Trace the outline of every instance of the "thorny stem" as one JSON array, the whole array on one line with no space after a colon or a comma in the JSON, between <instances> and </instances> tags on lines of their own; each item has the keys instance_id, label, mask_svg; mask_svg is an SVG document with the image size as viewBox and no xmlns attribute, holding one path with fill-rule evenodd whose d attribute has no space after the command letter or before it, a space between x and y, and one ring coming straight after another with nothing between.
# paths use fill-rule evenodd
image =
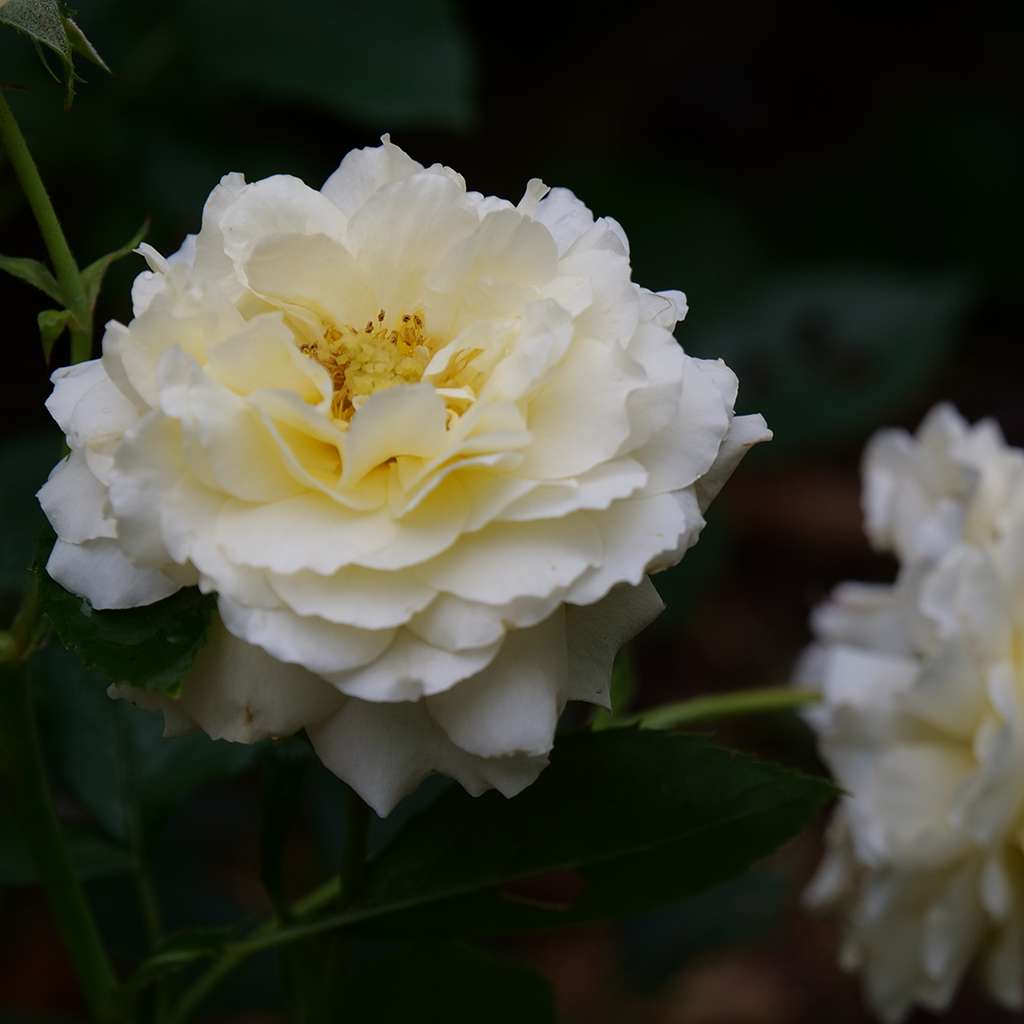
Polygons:
<instances>
[{"instance_id":1,"label":"thorny stem","mask_svg":"<svg viewBox=\"0 0 1024 1024\"><path fill-rule=\"evenodd\" d=\"M71 339L71 362L77 363L89 358L92 348L92 316L80 271L60 225L57 215L27 144L4 94L0 88L0 139L39 228L65 301L72 315L69 327Z\"/></svg>"}]
</instances>

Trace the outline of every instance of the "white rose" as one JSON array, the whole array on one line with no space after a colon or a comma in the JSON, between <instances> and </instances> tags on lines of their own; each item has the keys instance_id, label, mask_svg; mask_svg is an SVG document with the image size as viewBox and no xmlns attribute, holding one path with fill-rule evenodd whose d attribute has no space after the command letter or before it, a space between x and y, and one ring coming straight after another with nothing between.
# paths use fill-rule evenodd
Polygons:
<instances>
[{"instance_id":1,"label":"white rose","mask_svg":"<svg viewBox=\"0 0 1024 1024\"><path fill-rule=\"evenodd\" d=\"M924 418L915 436L897 428L878 431L866 448L863 462L865 530L876 549L894 552L904 563L941 555L951 543L963 538L983 544L1002 529L1008 489L1014 486L1022 469L1018 457L1006 444L996 423L985 419L972 427L948 404L939 404Z\"/></svg>"},{"instance_id":2,"label":"white rose","mask_svg":"<svg viewBox=\"0 0 1024 1024\"><path fill-rule=\"evenodd\" d=\"M829 831L828 852L808 895L812 905L841 905L847 916L841 963L862 972L869 1001L884 1020L899 1021L915 1003L936 1011L946 1008L969 964L978 959L983 981L995 999L1013 1009L1024 1005L1024 641L1024 489L1021 485L1022 454L1007 447L991 423L969 430L951 409L940 408L918 435L916 469L945 467L941 474L916 473L894 482L887 513L900 526L898 547L907 557L895 586L844 584L813 618L818 644L806 654L798 674L805 685L820 685L824 701L806 716L818 734L820 751L847 793ZM918 510L926 479L932 496L955 494L960 530L947 532L945 545L918 542L899 496ZM959 465L972 469L956 487L943 490ZM936 519L922 514L917 525L922 534L932 530ZM871 445L875 454L896 435L884 434ZM987 452L982 460L964 454L973 444Z\"/></svg>"},{"instance_id":3,"label":"white rose","mask_svg":"<svg viewBox=\"0 0 1024 1024\"><path fill-rule=\"evenodd\" d=\"M384 138L381 147L351 152L319 192L286 175L247 185L237 173L225 177L206 203L201 231L168 260L143 245L150 270L135 281L133 322L107 326L102 359L56 372L49 407L72 449L39 494L59 538L47 568L54 578L101 609L144 605L191 583L218 595L221 624L168 714L171 727L196 724L213 736L246 742L306 729L325 764L384 814L430 770L452 775L474 794L492 786L511 796L533 781L546 762L559 713L570 698L607 704L611 658L662 607L646 573L674 564L698 538L704 509L749 447L771 436L760 416L733 417L737 380L723 363L687 357L670 333L687 308L681 292L652 293L631 282L627 241L615 221L595 218L571 193L532 181L519 205L467 191L459 174L438 165L425 169Z\"/></svg>"}]
</instances>

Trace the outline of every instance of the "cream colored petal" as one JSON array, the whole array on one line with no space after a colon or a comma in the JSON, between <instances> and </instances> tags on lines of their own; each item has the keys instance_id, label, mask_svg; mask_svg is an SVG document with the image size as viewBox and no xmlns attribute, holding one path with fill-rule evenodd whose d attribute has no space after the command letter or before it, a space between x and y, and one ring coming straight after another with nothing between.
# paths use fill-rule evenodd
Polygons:
<instances>
[{"instance_id":1,"label":"cream colored petal","mask_svg":"<svg viewBox=\"0 0 1024 1024\"><path fill-rule=\"evenodd\" d=\"M444 326L450 331L483 317L514 314L556 275L557 253L550 234L543 227L512 209L503 209L486 215L472 234L451 249L437 267L428 274L425 283L431 291L456 297L458 304L458 316Z\"/></svg>"},{"instance_id":2,"label":"cream colored petal","mask_svg":"<svg viewBox=\"0 0 1024 1024\"><path fill-rule=\"evenodd\" d=\"M505 524L495 523L473 534L465 536L445 554L417 568L417 575L431 586L469 600L489 604L503 604L517 597L542 597L577 580L588 568L601 564L602 552L600 534L586 512L549 522Z\"/></svg>"},{"instance_id":3,"label":"cream colored petal","mask_svg":"<svg viewBox=\"0 0 1024 1024\"><path fill-rule=\"evenodd\" d=\"M387 702L416 701L427 695L443 692L462 680L483 670L493 659L502 645L500 640L485 647L455 651L448 651L423 642L406 629L399 629L387 650L373 661L356 669L330 673L328 678L342 693L365 700Z\"/></svg>"},{"instance_id":4,"label":"cream colored petal","mask_svg":"<svg viewBox=\"0 0 1024 1024\"><path fill-rule=\"evenodd\" d=\"M566 605L565 620L568 649L568 687L563 692L568 699L585 701L610 708L610 686L613 662L620 648L654 621L664 608L664 604L650 580L645 577L638 586L621 585L615 587L600 601L586 606Z\"/></svg>"},{"instance_id":5,"label":"cream colored petal","mask_svg":"<svg viewBox=\"0 0 1024 1024\"><path fill-rule=\"evenodd\" d=\"M706 510L736 469L742 459L755 445L772 440L773 434L760 414L733 417L714 463L696 482L695 488L702 511Z\"/></svg>"},{"instance_id":6,"label":"cream colored petal","mask_svg":"<svg viewBox=\"0 0 1024 1024\"><path fill-rule=\"evenodd\" d=\"M380 572L350 565L342 568L332 575L320 575L307 571L270 577L270 585L285 603L299 615L314 615L329 621L367 629L386 629L406 623L436 598L436 591L405 573Z\"/></svg>"},{"instance_id":7,"label":"cream colored petal","mask_svg":"<svg viewBox=\"0 0 1024 1024\"><path fill-rule=\"evenodd\" d=\"M351 218L348 233L348 242L361 267L373 281L379 306L392 315L414 311L420 303L426 306L428 331L434 329L426 296L426 279L452 248L475 231L479 221L463 190L447 175L423 171L375 192Z\"/></svg>"},{"instance_id":8,"label":"cream colored petal","mask_svg":"<svg viewBox=\"0 0 1024 1024\"><path fill-rule=\"evenodd\" d=\"M101 359L93 360L59 368L50 377L54 389L45 404L48 411L66 435L70 433L73 414L77 406L88 391L107 377Z\"/></svg>"},{"instance_id":9,"label":"cream colored petal","mask_svg":"<svg viewBox=\"0 0 1024 1024\"><path fill-rule=\"evenodd\" d=\"M62 540L76 544L103 537L113 539L116 535L116 524L106 511L107 491L89 469L84 455L79 451L73 451L54 467L45 483L36 495L52 527Z\"/></svg>"},{"instance_id":10,"label":"cream colored petal","mask_svg":"<svg viewBox=\"0 0 1024 1024\"><path fill-rule=\"evenodd\" d=\"M651 476L646 491L653 494L689 487L714 466L732 422L732 405L722 391L720 373L725 368L707 360L697 360L684 355L684 370L678 408L675 418L646 445L629 454L647 468Z\"/></svg>"},{"instance_id":11,"label":"cream colored petal","mask_svg":"<svg viewBox=\"0 0 1024 1024\"><path fill-rule=\"evenodd\" d=\"M527 453L520 475L541 479L553 479L580 474L616 456L629 440L631 427L627 404L628 396L643 389L647 377L619 346L584 337L576 339L558 366L547 375L529 403L528 424L534 440Z\"/></svg>"},{"instance_id":12,"label":"cream colored petal","mask_svg":"<svg viewBox=\"0 0 1024 1024\"><path fill-rule=\"evenodd\" d=\"M64 588L87 599L96 610L132 608L151 604L169 596L179 589L179 585L157 570L137 567L127 560L116 540L98 539L79 544L70 544L58 539L45 566L49 575Z\"/></svg>"},{"instance_id":13,"label":"cream colored petal","mask_svg":"<svg viewBox=\"0 0 1024 1024\"><path fill-rule=\"evenodd\" d=\"M340 672L372 662L392 643L393 630L367 630L335 623L313 616L301 616L285 608L269 609L247 607L221 594L218 607L225 626L238 638L263 649L278 661L300 665L312 672L322 675Z\"/></svg>"},{"instance_id":14,"label":"cream colored petal","mask_svg":"<svg viewBox=\"0 0 1024 1024\"><path fill-rule=\"evenodd\" d=\"M352 150L345 156L340 165L325 182L321 191L347 218L352 216L375 192L386 186L409 177L423 169L422 165L411 158L385 135L382 139L382 146Z\"/></svg>"},{"instance_id":15,"label":"cream colored petal","mask_svg":"<svg viewBox=\"0 0 1024 1024\"><path fill-rule=\"evenodd\" d=\"M217 623L185 681L177 705L212 738L244 743L253 743L271 737L286 736L328 718L342 706L344 700L329 684L301 667L275 660L258 647L241 641Z\"/></svg>"},{"instance_id":16,"label":"cream colored petal","mask_svg":"<svg viewBox=\"0 0 1024 1024\"><path fill-rule=\"evenodd\" d=\"M459 535L467 513L461 490L454 482L433 495L398 522L385 510L369 513L352 513L322 495L305 495L270 504L255 506L230 501L222 510L215 525L217 542L230 558L242 564L284 574L308 570L329 576L348 563L381 570L397 570L428 560L451 546Z\"/></svg>"},{"instance_id":17,"label":"cream colored petal","mask_svg":"<svg viewBox=\"0 0 1024 1024\"><path fill-rule=\"evenodd\" d=\"M543 225L550 233L557 247L559 256L563 255L578 238L593 226L594 220L592 213L570 190L560 187L550 189L539 202L531 203L528 210L537 222Z\"/></svg>"},{"instance_id":18,"label":"cream colored petal","mask_svg":"<svg viewBox=\"0 0 1024 1024\"><path fill-rule=\"evenodd\" d=\"M579 578L569 590L567 598L573 604L591 604L605 596L611 588L621 583L638 586L646 574L675 563L696 540L704 524L691 492L681 492L677 494L628 499L614 503L605 511L593 514L593 521L600 531L603 547L603 557L591 571Z\"/></svg>"},{"instance_id":19,"label":"cream colored petal","mask_svg":"<svg viewBox=\"0 0 1024 1024\"><path fill-rule=\"evenodd\" d=\"M643 488L647 481L647 473L643 466L630 459L617 459L598 466L579 477L537 484L530 492L504 509L498 517L502 521L527 521L558 518L579 511L604 511L615 501L630 497Z\"/></svg>"},{"instance_id":20,"label":"cream colored petal","mask_svg":"<svg viewBox=\"0 0 1024 1024\"><path fill-rule=\"evenodd\" d=\"M488 759L474 757L456 747L430 717L422 703L382 704L349 699L337 714L310 730L310 737L319 757L332 772L352 786L379 815L385 816L429 774L437 772L453 777L473 796L494 787L510 798L533 782L547 763L546 758L517 757Z\"/></svg>"},{"instance_id":21,"label":"cream colored petal","mask_svg":"<svg viewBox=\"0 0 1024 1024\"><path fill-rule=\"evenodd\" d=\"M303 489L283 461L278 447L249 403L219 383L180 350L172 349L162 358L159 373L162 412L181 423L183 455L191 472L207 487L247 502L271 502L301 494Z\"/></svg>"},{"instance_id":22,"label":"cream colored petal","mask_svg":"<svg viewBox=\"0 0 1024 1024\"><path fill-rule=\"evenodd\" d=\"M565 356L572 342L572 320L566 310L553 300L545 300L529 304L524 310L520 331L507 356L498 363L486 382L482 394L486 401L519 401L540 384L546 376Z\"/></svg>"},{"instance_id":23,"label":"cream colored petal","mask_svg":"<svg viewBox=\"0 0 1024 1024\"><path fill-rule=\"evenodd\" d=\"M395 386L371 395L354 415L344 442L344 459L341 487L345 488L360 481L372 470L391 459L406 456L428 458L438 455L447 445L445 404L430 384Z\"/></svg>"},{"instance_id":24,"label":"cream colored petal","mask_svg":"<svg viewBox=\"0 0 1024 1024\"><path fill-rule=\"evenodd\" d=\"M406 628L417 637L433 647L451 651L479 648L500 642L506 632L500 610L492 606L468 601L449 594L438 594L430 604L411 619Z\"/></svg>"},{"instance_id":25,"label":"cream colored petal","mask_svg":"<svg viewBox=\"0 0 1024 1024\"><path fill-rule=\"evenodd\" d=\"M330 200L295 177L288 175L275 175L249 185L225 211L219 223L224 242L224 253L243 268L254 248L262 241L276 235L306 235L323 234L343 241L346 219Z\"/></svg>"},{"instance_id":26,"label":"cream colored petal","mask_svg":"<svg viewBox=\"0 0 1024 1024\"><path fill-rule=\"evenodd\" d=\"M523 754L534 757L545 756L550 752L568 684L568 661L564 615L559 611L531 630L514 631L507 637L498 656L482 672L439 695L427 699L427 707L431 716L458 747L471 753L488 758Z\"/></svg>"},{"instance_id":27,"label":"cream colored petal","mask_svg":"<svg viewBox=\"0 0 1024 1024\"><path fill-rule=\"evenodd\" d=\"M264 299L280 306L288 313L311 311L310 330L323 330L317 318L339 327L360 323L377 312L376 289L366 277L365 268L340 242L323 234L304 235L286 234L267 238L256 245L245 265L249 286Z\"/></svg>"},{"instance_id":28,"label":"cream colored petal","mask_svg":"<svg viewBox=\"0 0 1024 1024\"><path fill-rule=\"evenodd\" d=\"M305 402L315 404L331 398L332 388L329 376L317 363L300 352L291 331L287 328L279 312L257 316L249 321L241 331L225 339L210 349L206 370L219 382L241 397L266 388L281 389L293 392Z\"/></svg>"}]
</instances>

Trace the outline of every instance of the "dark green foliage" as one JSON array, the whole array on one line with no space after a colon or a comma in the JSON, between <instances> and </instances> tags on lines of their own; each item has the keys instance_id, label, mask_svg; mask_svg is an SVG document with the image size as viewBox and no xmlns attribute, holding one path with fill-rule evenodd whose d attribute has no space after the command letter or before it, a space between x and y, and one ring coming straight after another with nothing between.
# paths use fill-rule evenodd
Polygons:
<instances>
[{"instance_id":1,"label":"dark green foliage","mask_svg":"<svg viewBox=\"0 0 1024 1024\"><path fill-rule=\"evenodd\" d=\"M536 784L510 802L493 792L474 800L459 789L448 792L428 812L413 821L371 867L360 907L388 909L388 928L429 929L461 933L500 933L622 915L681 899L738 874L807 826L835 793L830 783L719 748L700 736L624 730L568 735L556 746L551 765Z\"/></svg>"},{"instance_id":2,"label":"dark green foliage","mask_svg":"<svg viewBox=\"0 0 1024 1024\"><path fill-rule=\"evenodd\" d=\"M86 666L101 673L111 682L123 683L170 696L178 694L183 679L205 641L215 606L215 597L201 594L196 588L185 588L155 604L133 609L96 611L87 600L70 593L54 582L41 567L38 571L44 613L63 645L80 657Z\"/></svg>"}]
</instances>

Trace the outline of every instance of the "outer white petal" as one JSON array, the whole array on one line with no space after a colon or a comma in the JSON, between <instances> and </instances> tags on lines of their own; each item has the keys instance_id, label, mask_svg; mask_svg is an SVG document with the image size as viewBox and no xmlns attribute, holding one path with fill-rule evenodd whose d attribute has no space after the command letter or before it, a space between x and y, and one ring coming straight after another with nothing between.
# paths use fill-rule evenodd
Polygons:
<instances>
[{"instance_id":1,"label":"outer white petal","mask_svg":"<svg viewBox=\"0 0 1024 1024\"><path fill-rule=\"evenodd\" d=\"M467 599L487 604L503 604L516 597L544 597L556 589L569 585L591 567L601 564L601 539L588 513L578 513L560 520L513 524L495 523L474 534L465 536L445 554L417 568L417 575L431 586Z\"/></svg>"},{"instance_id":2,"label":"outer white petal","mask_svg":"<svg viewBox=\"0 0 1024 1024\"><path fill-rule=\"evenodd\" d=\"M506 631L500 608L468 601L450 594L438 594L428 607L421 611L408 622L407 627L411 633L433 647L449 651L456 651L486 647L501 641Z\"/></svg>"},{"instance_id":3,"label":"outer white petal","mask_svg":"<svg viewBox=\"0 0 1024 1024\"><path fill-rule=\"evenodd\" d=\"M51 376L53 390L46 402L46 408L65 434L70 433L73 414L78 404L89 390L95 385L107 377L101 359L93 360L59 368Z\"/></svg>"},{"instance_id":4,"label":"outer white petal","mask_svg":"<svg viewBox=\"0 0 1024 1024\"><path fill-rule=\"evenodd\" d=\"M685 491L674 494L629 499L616 502L603 512L593 514L592 519L599 529L603 544L604 556L591 571L579 577L567 594L567 601L576 604L592 604L606 595L611 588L623 582L636 587L641 583L646 573L675 563L696 540L705 523L692 492Z\"/></svg>"},{"instance_id":5,"label":"outer white petal","mask_svg":"<svg viewBox=\"0 0 1024 1024\"><path fill-rule=\"evenodd\" d=\"M684 360L679 404L674 419L648 443L630 455L646 467L650 475L647 489L649 493L661 493L691 486L715 465L732 422L732 403L722 389L730 380L722 374L730 374L724 364L685 356ZM637 398L643 400L642 391Z\"/></svg>"},{"instance_id":6,"label":"outer white petal","mask_svg":"<svg viewBox=\"0 0 1024 1024\"><path fill-rule=\"evenodd\" d=\"M519 754L546 756L553 746L555 728L564 700L569 668L564 615L560 610L536 627L512 632L506 639L499 654L482 672L439 695L427 699L427 709L451 740L462 749L484 757L498 757Z\"/></svg>"},{"instance_id":7,"label":"outer white petal","mask_svg":"<svg viewBox=\"0 0 1024 1024\"><path fill-rule=\"evenodd\" d=\"M287 609L264 609L247 607L221 595L219 609L225 626L240 639L262 648L275 658L283 662L300 665L321 675L339 672L372 662L389 646L395 633L390 630L364 630L331 622L311 616L300 616Z\"/></svg>"},{"instance_id":8,"label":"outer white petal","mask_svg":"<svg viewBox=\"0 0 1024 1024\"><path fill-rule=\"evenodd\" d=\"M229 502L218 516L215 539L231 559L241 564L287 574L307 569L328 576L349 563L384 570L396 570L425 561L451 546L459 535L467 513L460 489L454 482L428 498L400 520L394 520L386 509L364 515L350 512L323 496L307 495L257 507Z\"/></svg>"},{"instance_id":9,"label":"outer white petal","mask_svg":"<svg viewBox=\"0 0 1024 1024\"><path fill-rule=\"evenodd\" d=\"M535 220L547 228L555 242L560 256L564 254L577 239L593 226L594 220L592 213L569 189L556 187L549 190L545 197L527 210Z\"/></svg>"},{"instance_id":10,"label":"outer white petal","mask_svg":"<svg viewBox=\"0 0 1024 1024\"><path fill-rule=\"evenodd\" d=\"M423 169L422 165L411 158L385 135L380 146L350 151L323 185L321 191L346 217L350 217L380 188L408 177Z\"/></svg>"},{"instance_id":11,"label":"outer white petal","mask_svg":"<svg viewBox=\"0 0 1024 1024\"><path fill-rule=\"evenodd\" d=\"M138 568L127 559L116 541L108 539L91 540L81 544L71 544L57 539L46 566L48 574L66 589L89 600L96 610L130 608L154 603L174 593L181 586L156 569Z\"/></svg>"},{"instance_id":12,"label":"outer white petal","mask_svg":"<svg viewBox=\"0 0 1024 1024\"><path fill-rule=\"evenodd\" d=\"M647 480L647 471L637 462L630 459L617 459L598 466L577 478L546 482L536 486L527 494L513 502L498 515L499 520L524 522L540 519L555 519L581 510L604 511L615 501L630 497L642 488Z\"/></svg>"},{"instance_id":13,"label":"outer white petal","mask_svg":"<svg viewBox=\"0 0 1024 1024\"><path fill-rule=\"evenodd\" d=\"M188 715L212 738L252 744L268 737L286 736L326 718L342 706L343 698L328 684L303 668L272 658L258 647L239 640L227 630L218 626L211 630L211 635L185 680L178 703L180 710Z\"/></svg>"},{"instance_id":14,"label":"outer white petal","mask_svg":"<svg viewBox=\"0 0 1024 1024\"><path fill-rule=\"evenodd\" d=\"M564 693L569 699L582 700L609 708L610 704L609 690L614 659L620 648L650 624L664 610L664 604L650 580L645 577L638 586L616 586L600 601L583 607L572 605L565 606L565 617L569 657L568 688Z\"/></svg>"},{"instance_id":15,"label":"outer white petal","mask_svg":"<svg viewBox=\"0 0 1024 1024\"><path fill-rule=\"evenodd\" d=\"M392 573L370 570L357 566L347 566L332 575L321 575L307 571L286 575L272 575L269 584L285 604L299 615L319 617L328 621L373 630L391 628L407 622L436 598L436 591L406 573Z\"/></svg>"},{"instance_id":16,"label":"outer white petal","mask_svg":"<svg viewBox=\"0 0 1024 1024\"><path fill-rule=\"evenodd\" d=\"M428 775L436 771L455 778L474 796L494 787L510 798L533 782L547 763L545 758L520 756L490 759L475 757L456 747L431 718L423 703L378 704L349 699L336 715L308 731L319 757L328 768L354 788L379 815L385 816Z\"/></svg>"},{"instance_id":17,"label":"outer white petal","mask_svg":"<svg viewBox=\"0 0 1024 1024\"><path fill-rule=\"evenodd\" d=\"M702 510L706 510L728 480L746 454L756 445L771 440L773 435L760 414L733 417L713 465L696 481L695 490Z\"/></svg>"},{"instance_id":18,"label":"outer white petal","mask_svg":"<svg viewBox=\"0 0 1024 1024\"><path fill-rule=\"evenodd\" d=\"M46 482L37 493L38 500L51 525L62 540L77 544L99 538L112 538L116 536L116 525L106 512L106 490L89 469L84 455L79 451L73 451L52 470Z\"/></svg>"},{"instance_id":19,"label":"outer white petal","mask_svg":"<svg viewBox=\"0 0 1024 1024\"><path fill-rule=\"evenodd\" d=\"M626 400L634 391L640 394L647 380L640 368L621 347L583 337L577 339L557 367L547 375L530 403L528 423L535 440L527 451L521 474L546 479L577 475L613 458L627 445L632 430Z\"/></svg>"},{"instance_id":20,"label":"outer white petal","mask_svg":"<svg viewBox=\"0 0 1024 1024\"><path fill-rule=\"evenodd\" d=\"M335 205L318 191L309 187L299 179L288 175L274 175L248 186L226 210L220 220L220 229L224 239L224 252L241 267L261 240L275 235L294 234L308 235L323 234L343 240L346 220Z\"/></svg>"},{"instance_id":21,"label":"outer white petal","mask_svg":"<svg viewBox=\"0 0 1024 1024\"><path fill-rule=\"evenodd\" d=\"M393 702L416 701L425 696L442 692L485 668L493 659L501 647L501 640L478 648L451 651L435 647L419 639L407 630L400 628L383 654L361 667L329 674L328 679L343 693L372 702Z\"/></svg>"}]
</instances>

